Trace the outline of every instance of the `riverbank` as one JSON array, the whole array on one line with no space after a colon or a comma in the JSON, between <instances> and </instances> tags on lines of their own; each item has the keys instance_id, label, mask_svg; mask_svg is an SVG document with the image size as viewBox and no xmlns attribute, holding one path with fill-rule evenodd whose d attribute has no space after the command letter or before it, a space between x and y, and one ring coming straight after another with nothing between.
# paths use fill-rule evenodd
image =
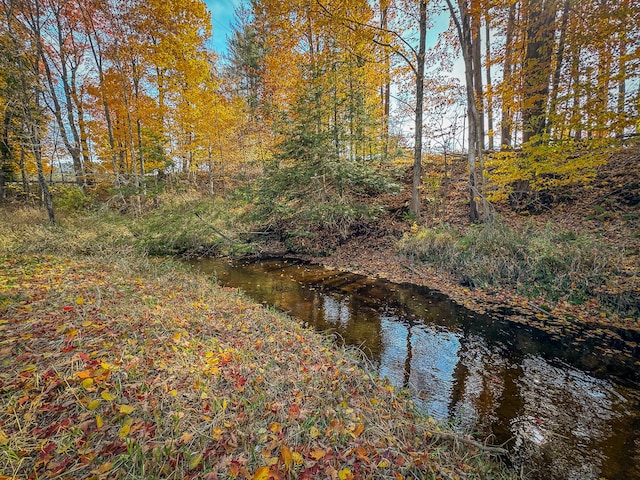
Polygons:
<instances>
[{"instance_id":1,"label":"riverbank","mask_svg":"<svg viewBox=\"0 0 640 480\"><path fill-rule=\"evenodd\" d=\"M4 216L5 233L1 241L0 356L3 408L0 412L0 474L7 478L319 478L497 478L514 478L512 474L489 458L485 449L439 428L433 420L415 413L408 397L360 368L364 361L356 352L340 350L331 340L307 329L290 318L254 304L234 290L220 288L170 262L143 257L131 245L134 238L124 223L102 221L96 217L75 218L53 228L34 221L35 211L20 211Z\"/></svg>"},{"instance_id":2,"label":"riverbank","mask_svg":"<svg viewBox=\"0 0 640 480\"><path fill-rule=\"evenodd\" d=\"M496 223L471 226L465 213L468 191L465 159L452 159L448 178L435 190L419 225L412 224L399 214L409 202L409 183L397 196L386 199L387 211L367 233L353 236L324 256L304 256L306 260L364 275L384 278L395 282L422 285L442 293L475 312L504 315L515 321L534 325L545 330L570 328L575 324L595 329L610 329L615 335L626 330L640 332L640 176L636 165L640 158L640 149L636 146L611 153L606 164L599 168L593 181L547 191L548 200L538 210L516 209L504 200L493 205ZM428 162L425 175L438 178L440 165ZM476 258L456 258L456 254L471 252L475 252ZM524 268L537 263L539 269L532 274Z\"/></svg>"}]
</instances>

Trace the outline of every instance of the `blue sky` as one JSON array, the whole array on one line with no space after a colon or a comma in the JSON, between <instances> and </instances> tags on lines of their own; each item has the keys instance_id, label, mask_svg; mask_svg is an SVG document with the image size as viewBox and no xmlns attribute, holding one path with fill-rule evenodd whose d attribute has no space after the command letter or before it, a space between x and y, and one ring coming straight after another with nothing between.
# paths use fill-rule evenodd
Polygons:
<instances>
[{"instance_id":1,"label":"blue sky","mask_svg":"<svg viewBox=\"0 0 640 480\"><path fill-rule=\"evenodd\" d=\"M213 30L213 37L210 45L219 53L223 54L226 49L227 36L231 33L231 25L234 19L234 15L235 7L240 4L244 0L204 0L211 14Z\"/></svg>"}]
</instances>

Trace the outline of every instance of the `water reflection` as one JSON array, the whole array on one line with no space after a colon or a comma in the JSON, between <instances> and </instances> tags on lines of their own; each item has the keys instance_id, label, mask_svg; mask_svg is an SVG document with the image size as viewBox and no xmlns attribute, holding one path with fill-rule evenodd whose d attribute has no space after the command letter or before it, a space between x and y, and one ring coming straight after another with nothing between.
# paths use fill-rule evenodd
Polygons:
<instances>
[{"instance_id":1,"label":"water reflection","mask_svg":"<svg viewBox=\"0 0 640 480\"><path fill-rule=\"evenodd\" d=\"M492 434L497 442L509 441L514 461L528 473L527 478L554 479L640 479L640 394L636 361L628 351L604 357L595 342L582 342L578 347L569 339L556 339L536 329L473 314L442 296L431 294L424 289L387 283L313 266L274 260L236 266L217 259L197 262L198 268L216 274L220 284L242 288L256 300L271 304L320 329L335 331L348 343L360 346L375 364L380 374L388 378L393 385L410 387L419 408L429 415L450 422L460 431Z\"/></svg>"}]
</instances>

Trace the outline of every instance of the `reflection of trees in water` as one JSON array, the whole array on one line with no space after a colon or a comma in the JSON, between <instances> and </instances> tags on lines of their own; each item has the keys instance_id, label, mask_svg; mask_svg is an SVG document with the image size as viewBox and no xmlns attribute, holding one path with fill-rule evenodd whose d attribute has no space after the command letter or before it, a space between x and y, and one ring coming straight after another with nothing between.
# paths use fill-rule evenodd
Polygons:
<instances>
[{"instance_id":1,"label":"reflection of trees in water","mask_svg":"<svg viewBox=\"0 0 640 480\"><path fill-rule=\"evenodd\" d=\"M449 418L448 404L455 382L454 371L458 362L458 353L460 346L458 334L446 331L441 331L422 325L413 325L401 322L395 317L381 317L381 339L382 347L379 366L380 375L388 377L393 385L400 386L409 386L414 393L418 393L415 404L440 420Z\"/></svg>"},{"instance_id":2,"label":"reflection of trees in water","mask_svg":"<svg viewBox=\"0 0 640 480\"><path fill-rule=\"evenodd\" d=\"M479 431L489 433L492 424L499 421L496 411L496 406L499 402L504 392L504 381L506 362L504 358L492 351L488 346L485 339L476 335L468 335L462 342L462 348L460 354L460 360L454 374L456 379L455 386L450 403L450 414L456 421L456 427L462 431Z\"/></svg>"},{"instance_id":3,"label":"reflection of trees in water","mask_svg":"<svg viewBox=\"0 0 640 480\"><path fill-rule=\"evenodd\" d=\"M539 356L526 356L522 362L522 374L518 381L523 407L519 415L511 420L512 430L516 438L515 455L523 458L528 467L542 461L546 478L589 480L612 475L618 478L632 478L618 475L626 459L620 458L605 458L603 446L620 440L613 437L630 435L628 427L617 432L612 429L620 416L628 414L629 403L608 382L596 379L582 372L568 368L554 366ZM633 455L634 451L626 453Z\"/></svg>"}]
</instances>

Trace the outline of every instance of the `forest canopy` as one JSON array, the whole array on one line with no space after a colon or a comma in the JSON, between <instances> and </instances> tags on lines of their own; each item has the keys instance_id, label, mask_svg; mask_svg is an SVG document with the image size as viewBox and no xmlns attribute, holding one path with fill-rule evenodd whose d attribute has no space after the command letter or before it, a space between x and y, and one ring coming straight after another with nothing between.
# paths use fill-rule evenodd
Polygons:
<instances>
[{"instance_id":1,"label":"forest canopy","mask_svg":"<svg viewBox=\"0 0 640 480\"><path fill-rule=\"evenodd\" d=\"M221 55L211 49L212 19L205 3L199 0L81 0L2 0L0 30L0 103L2 114L0 141L0 197L5 198L9 187L28 193L30 180L37 176L46 201L48 179L74 180L81 187L146 195L159 178L180 173L214 194L233 176L264 177L290 167L334 172L331 202L338 201L363 182L383 185L385 179L353 179L353 171L375 176L389 162L402 156L413 158L412 214L420 216L423 153L467 152L469 165L469 201L472 220L487 214L486 203L506 197L518 189L533 190L590 178L602 155L582 156L636 135L640 126L640 5L630 0L540 0L432 0L341 0L252 0L239 7L227 52ZM462 63L464 72L459 79L450 72Z\"/></svg>"}]
</instances>

